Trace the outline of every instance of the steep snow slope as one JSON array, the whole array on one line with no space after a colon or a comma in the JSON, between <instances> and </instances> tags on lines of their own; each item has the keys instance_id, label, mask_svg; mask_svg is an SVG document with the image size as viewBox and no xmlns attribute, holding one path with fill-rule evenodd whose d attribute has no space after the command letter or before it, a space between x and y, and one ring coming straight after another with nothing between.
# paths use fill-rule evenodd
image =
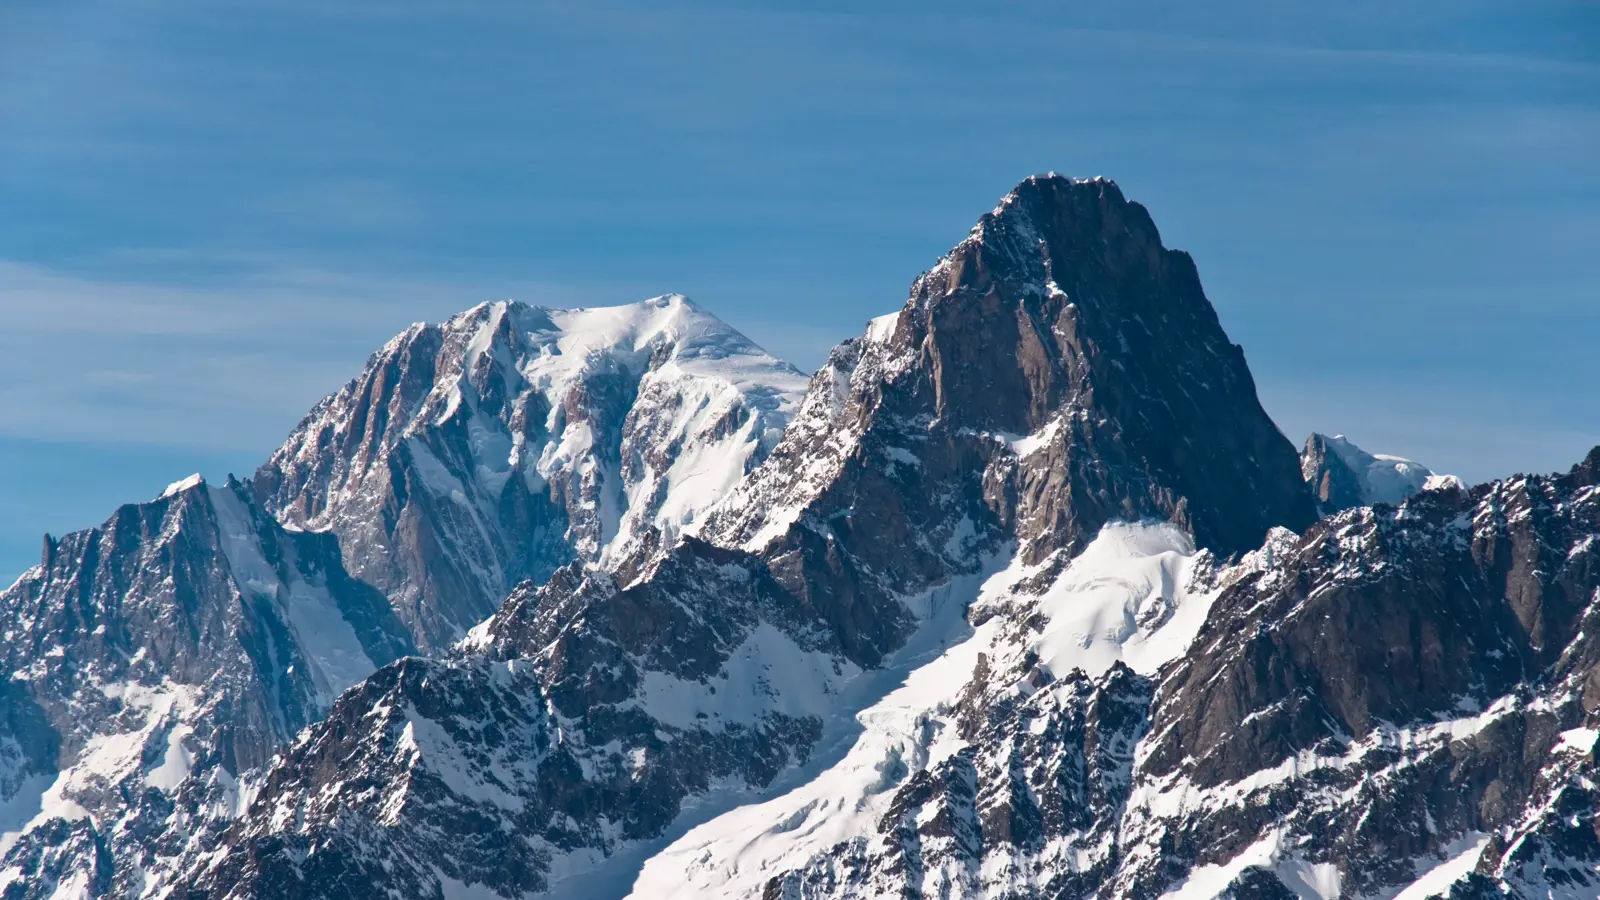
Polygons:
<instances>
[{"instance_id":1,"label":"steep snow slope","mask_svg":"<svg viewBox=\"0 0 1600 900\"><path fill-rule=\"evenodd\" d=\"M966 644L910 677L905 688L862 716L866 731L845 762L777 800L735 811L692 832L646 865L635 895L823 898L939 895L952 897L1387 898L1447 893L1456 898L1592 898L1600 895L1600 763L1593 738L1600 716L1600 452L1598 448L1569 474L1423 492L1394 510L1357 508L1318 523L1298 538L1279 531L1262 551L1209 579L1195 560L1190 581L1211 608L1186 649L1109 668L1092 639L1140 635L1126 620L1059 656L1048 650L1064 602L1072 618L1100 617L1101 602L1076 610L1070 596L1043 590L1044 609L1014 595ZM1131 578L1097 551L1105 533L1061 577L1128 586L1134 599L1159 578Z\"/></svg>"},{"instance_id":2,"label":"steep snow slope","mask_svg":"<svg viewBox=\"0 0 1600 900\"><path fill-rule=\"evenodd\" d=\"M883 896L1257 898L1593 898L1600 895L1600 769L1595 737L1600 707L1600 453L1600 448L1567 475L1430 491L1393 510L1351 509L1296 536L1280 531L1233 567L1220 567L1162 526L1109 526L1064 572L1043 584L1008 573L990 579L972 610L975 632L861 715L863 733L844 760L776 799L732 811L691 831L648 862L633 889L636 897L874 898ZM1186 610L1202 613L1199 628L1186 627Z\"/></svg>"},{"instance_id":3,"label":"steep snow slope","mask_svg":"<svg viewBox=\"0 0 1600 900\"><path fill-rule=\"evenodd\" d=\"M388 594L422 646L441 650L486 616L524 578L540 580L570 561L601 565L641 544L667 543L698 528L700 516L771 449L804 389L806 378L681 296L667 296L627 306L559 311L510 303L483 304L440 325L415 325L373 356L362 375L319 404L253 479L257 495L283 522L305 530L332 530L352 572Z\"/></svg>"},{"instance_id":4,"label":"steep snow slope","mask_svg":"<svg viewBox=\"0 0 1600 900\"><path fill-rule=\"evenodd\" d=\"M915 774L935 769L965 750L982 754L1005 748L992 735L963 728L963 701L995 673L1028 672L1019 694L1036 705L1072 703L1096 680L1125 667L1147 677L1185 651L1222 586L1269 563L1274 549L1294 541L1288 531L1275 532L1269 546L1233 567L1219 568L1212 554L1195 551L1190 537L1169 524L1109 524L1060 574L1041 583L1034 580L1046 567L1013 563L984 582L968 615L977 624L963 640L908 675L903 685L857 715L862 733L843 760L783 797L735 810L697 828L647 862L631 897L760 897L771 879L798 870L842 844L875 835L899 795L893 790ZM1048 853L1033 872L1013 872L1006 882L1009 890L1039 889L1050 875ZM893 877L869 882L855 892L861 896L887 896L900 890L903 882ZM930 875L911 887L936 893L944 876ZM1052 853L1067 854L1064 844Z\"/></svg>"}]
</instances>

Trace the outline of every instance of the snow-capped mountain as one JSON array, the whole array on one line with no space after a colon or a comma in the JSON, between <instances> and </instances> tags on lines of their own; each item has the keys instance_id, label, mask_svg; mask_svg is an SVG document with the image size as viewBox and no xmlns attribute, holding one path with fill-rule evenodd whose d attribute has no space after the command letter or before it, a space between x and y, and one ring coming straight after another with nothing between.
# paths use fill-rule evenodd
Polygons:
<instances>
[{"instance_id":1,"label":"snow-capped mountain","mask_svg":"<svg viewBox=\"0 0 1600 900\"><path fill-rule=\"evenodd\" d=\"M1447 475L1438 475L1417 462L1397 456L1368 453L1341 435L1328 436L1313 432L1307 439L1301 454L1302 473L1317 499L1320 510L1326 515L1355 507L1381 504L1395 505L1424 489L1465 486L1456 477Z\"/></svg>"},{"instance_id":2,"label":"snow-capped mountain","mask_svg":"<svg viewBox=\"0 0 1600 900\"><path fill-rule=\"evenodd\" d=\"M488 303L438 326L417 325L379 351L362 377L322 403L251 483L208 486L196 477L174 484L156 501L125 507L102 527L46 542L44 560L3 594L6 672L0 740L0 829L7 862L0 870L0 896L50 896L57 889L133 896L162 881L168 858L233 816L250 790L236 783L327 710L339 693L416 647L412 637L446 641L486 615L517 579L542 576L569 559L602 565L611 550L648 549L698 527L697 517L767 452L797 401L805 378L683 298L671 296L625 307L560 311ZM362 576L391 591L391 598L346 570L340 543L361 556Z\"/></svg>"},{"instance_id":3,"label":"snow-capped mountain","mask_svg":"<svg viewBox=\"0 0 1600 900\"><path fill-rule=\"evenodd\" d=\"M43 563L1 596L9 679L0 683L0 900L59 898L477 900L532 898L1266 898L1600 898L1600 447L1568 473L1474 486L1316 434L1299 456L1262 410L1241 350L1227 339L1187 254L1165 248L1149 215L1110 181L1028 178L913 286L908 302L838 347L809 382L680 297L603 310L558 311L494 303L396 337L349 386L320 404L249 485L184 482L94 530L47 543Z\"/></svg>"},{"instance_id":4,"label":"snow-capped mountain","mask_svg":"<svg viewBox=\"0 0 1600 900\"><path fill-rule=\"evenodd\" d=\"M964 612L983 586L1008 571L1007 591L1048 590L1111 522L1163 521L1162 541L1201 539L1227 553L1258 547L1275 526L1307 527L1314 515L1293 449L1262 411L1240 351L1226 340L1186 254L1164 249L1148 216L1107 181L1027 180L914 288L907 305L834 353L769 459L669 553L622 559L610 572L567 568L540 587L522 587L448 659L388 668L348 695L275 764L221 853L196 859L191 888L209 897L321 895L334 872L349 897L401 892L530 896L551 890L581 897L621 871L609 867L725 804L749 799L847 746L855 712L872 707L901 677L966 629ZM1197 628L1202 605L1149 613L1144 628L1152 646L1178 642L1167 629ZM1030 621L1000 598L991 604L996 622ZM1099 628L1065 617L1061 629Z\"/></svg>"},{"instance_id":5,"label":"snow-capped mountain","mask_svg":"<svg viewBox=\"0 0 1600 900\"><path fill-rule=\"evenodd\" d=\"M351 572L388 594L421 647L442 650L485 617L523 579L542 581L568 561L602 565L641 542L670 541L699 527L699 516L770 451L805 387L805 377L683 297L673 295L623 307L554 310L509 303L483 304L440 325L418 324L394 339L370 359L363 373L314 409L252 480L261 503L289 526L336 533Z\"/></svg>"},{"instance_id":6,"label":"snow-capped mountain","mask_svg":"<svg viewBox=\"0 0 1600 900\"><path fill-rule=\"evenodd\" d=\"M244 804L236 776L262 764L287 740L325 713L337 695L413 648L383 594L347 575L332 536L286 530L262 511L239 482L209 486L197 477L174 484L156 501L125 506L100 527L45 541L41 562L0 595L0 629L6 677L0 691L0 897L137 896L185 846L184 837L216 815L230 815Z\"/></svg>"}]
</instances>

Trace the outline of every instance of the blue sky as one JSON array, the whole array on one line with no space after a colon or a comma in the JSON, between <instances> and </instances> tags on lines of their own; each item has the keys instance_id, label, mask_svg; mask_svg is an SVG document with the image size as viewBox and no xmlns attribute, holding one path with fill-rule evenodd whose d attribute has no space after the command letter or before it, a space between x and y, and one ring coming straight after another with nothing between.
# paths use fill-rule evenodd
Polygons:
<instances>
[{"instance_id":1,"label":"blue sky","mask_svg":"<svg viewBox=\"0 0 1600 900\"><path fill-rule=\"evenodd\" d=\"M595 305L682 291L803 368L817 365L829 346L903 301L907 285L1022 176L1044 170L1111 177L1151 209L1169 245L1191 250L1229 334L1244 346L1267 408L1296 443L1315 427L1473 479L1567 467L1600 438L1600 253L1600 7L1593 3L960 3L666 4L184 0L6 2L0 10L0 562L8 574L35 561L40 533L83 527L197 469L213 476L252 470L314 401L353 374L370 351L407 324L505 296L554 305Z\"/></svg>"}]
</instances>

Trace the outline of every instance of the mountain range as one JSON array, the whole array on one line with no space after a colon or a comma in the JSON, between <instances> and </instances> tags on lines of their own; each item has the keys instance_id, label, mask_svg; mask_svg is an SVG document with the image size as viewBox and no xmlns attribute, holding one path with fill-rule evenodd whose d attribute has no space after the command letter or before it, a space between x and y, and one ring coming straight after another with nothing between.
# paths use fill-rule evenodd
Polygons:
<instances>
[{"instance_id":1,"label":"mountain range","mask_svg":"<svg viewBox=\"0 0 1600 900\"><path fill-rule=\"evenodd\" d=\"M1475 485L1317 433L1298 452L1261 408L1243 350L1228 340L1188 254L1164 247L1152 217L1108 179L1025 179L912 287L905 304L837 347L809 379L681 296L575 311L496 302L405 331L314 409L254 474L215 485L193 476L81 533L45 538L40 561L0 595L0 898L515 900L534 897L921 898L1600 898L1600 447L1567 472Z\"/></svg>"}]
</instances>

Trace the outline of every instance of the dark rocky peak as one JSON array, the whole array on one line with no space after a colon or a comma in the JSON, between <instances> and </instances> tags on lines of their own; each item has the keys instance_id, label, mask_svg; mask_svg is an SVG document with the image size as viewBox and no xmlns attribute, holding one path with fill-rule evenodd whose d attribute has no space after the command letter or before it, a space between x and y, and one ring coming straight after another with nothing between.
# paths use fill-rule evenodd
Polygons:
<instances>
[{"instance_id":1,"label":"dark rocky peak","mask_svg":"<svg viewBox=\"0 0 1600 900\"><path fill-rule=\"evenodd\" d=\"M1151 517L1179 522L1203 545L1228 555L1258 547L1272 525L1300 530L1316 518L1291 445L1262 410L1241 350L1227 340L1187 254L1164 248L1145 208L1126 200L1113 182L1048 176L1026 179L935 267L917 279L901 312L873 321L864 337L841 347L816 376L795 425L767 465L720 512L717 539L755 549L847 477L844 461L902 469L899 486L872 487L873 495L916 493L901 505L954 489L929 482L933 472L964 481L983 471L982 498L947 510L952 518L993 525L1022 539L1031 561L1063 548L1082 547L1106 520ZM829 507L852 506L867 499L868 486L852 478L855 500L836 495Z\"/></svg>"},{"instance_id":2,"label":"dark rocky peak","mask_svg":"<svg viewBox=\"0 0 1600 900\"><path fill-rule=\"evenodd\" d=\"M568 561L601 564L659 530L673 537L696 528L700 514L769 451L797 402L805 377L683 297L673 295L619 307L559 310L508 303L482 304L439 325L417 324L380 349L357 378L319 404L255 476L254 488L263 505L288 524L336 534L352 572L386 592L422 647L443 648L490 613L511 588L524 579L542 580Z\"/></svg>"},{"instance_id":3,"label":"dark rocky peak","mask_svg":"<svg viewBox=\"0 0 1600 900\"><path fill-rule=\"evenodd\" d=\"M1026 434L1048 424L1065 404L1074 403L1125 418L1124 428L1135 424L1139 416L1164 416L1169 432L1195 441L1210 428L1196 427L1208 405L1255 406L1254 387L1240 350L1229 342L1203 292L1191 257L1165 247L1145 207L1126 200L1115 183L1104 179L1080 180L1051 175L1028 178L979 221L970 236L913 285L911 300L901 315L933 373L940 413L961 418L963 424ZM1231 420L1241 418L1248 410L1229 410ZM1189 378L1180 388L1174 378Z\"/></svg>"},{"instance_id":4,"label":"dark rocky peak","mask_svg":"<svg viewBox=\"0 0 1600 900\"><path fill-rule=\"evenodd\" d=\"M1424 489L1460 484L1453 476L1439 476L1419 463L1396 456L1368 453L1341 435L1328 436L1313 432L1307 439L1301 453L1302 475L1315 497L1321 513L1325 515L1360 506L1379 504L1395 505Z\"/></svg>"}]
</instances>

